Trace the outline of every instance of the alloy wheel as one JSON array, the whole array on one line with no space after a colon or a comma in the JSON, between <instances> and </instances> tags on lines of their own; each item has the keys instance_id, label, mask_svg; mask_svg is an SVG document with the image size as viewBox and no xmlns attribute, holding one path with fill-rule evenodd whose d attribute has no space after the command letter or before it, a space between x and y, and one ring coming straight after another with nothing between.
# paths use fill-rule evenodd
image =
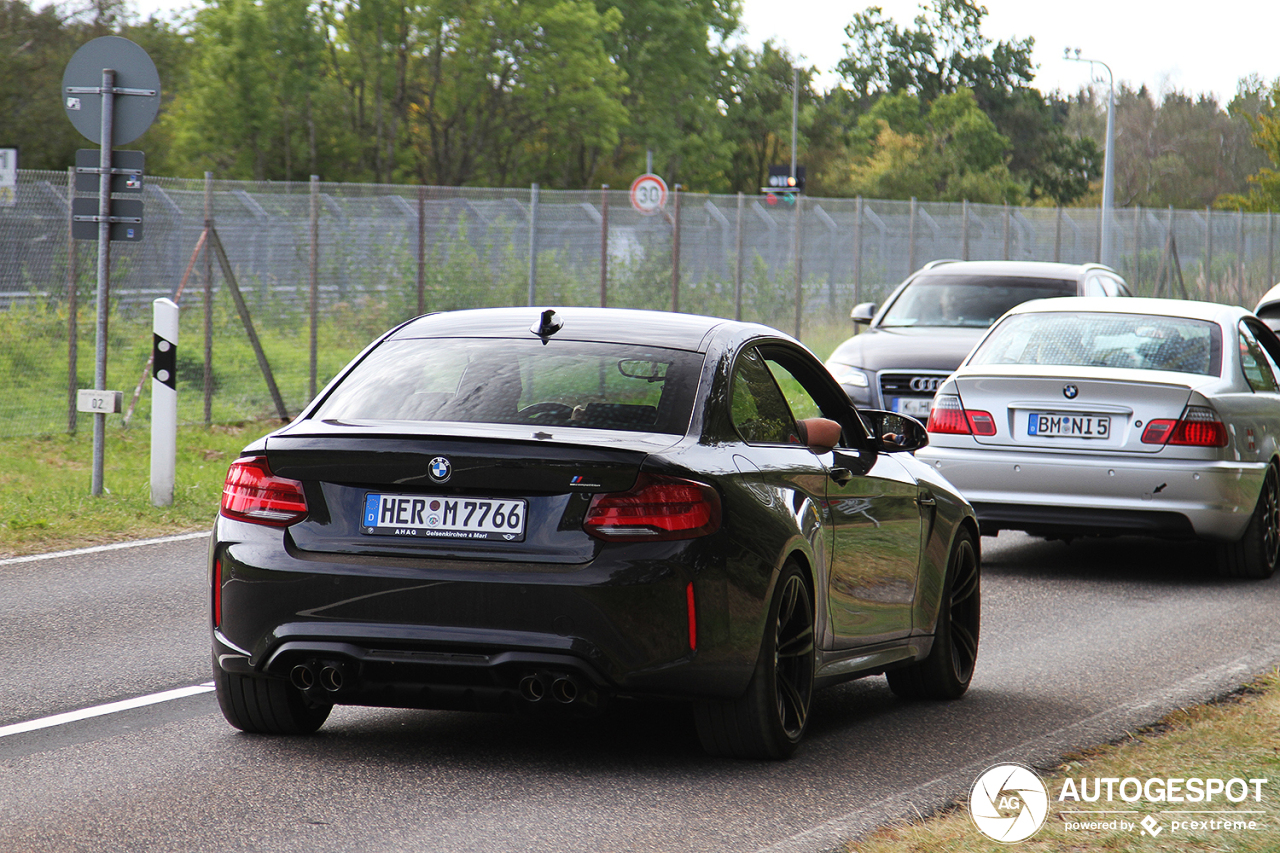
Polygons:
<instances>
[{"instance_id":1,"label":"alloy wheel","mask_svg":"<svg viewBox=\"0 0 1280 853\"><path fill-rule=\"evenodd\" d=\"M798 738L803 732L811 704L815 649L813 638L813 610L807 588L798 574L792 574L787 580L783 590L777 617L775 643L775 672L776 694L779 717L784 732L791 739Z\"/></svg>"}]
</instances>

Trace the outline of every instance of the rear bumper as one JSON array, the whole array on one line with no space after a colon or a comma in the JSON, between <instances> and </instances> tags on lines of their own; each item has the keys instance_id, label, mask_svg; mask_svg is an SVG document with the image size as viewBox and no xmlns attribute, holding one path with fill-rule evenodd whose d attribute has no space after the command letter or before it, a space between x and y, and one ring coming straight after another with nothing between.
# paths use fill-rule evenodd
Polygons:
<instances>
[{"instance_id":1,"label":"rear bumper","mask_svg":"<svg viewBox=\"0 0 1280 853\"><path fill-rule=\"evenodd\" d=\"M1154 454L1147 459L969 449L932 445L918 452L916 456L943 474L972 502L985 534L1001 529L1019 529L1041 535L1109 535L1127 533L1168 537L1193 537L1236 542L1243 534L1260 494L1266 463L1167 459Z\"/></svg>"},{"instance_id":2,"label":"rear bumper","mask_svg":"<svg viewBox=\"0 0 1280 853\"><path fill-rule=\"evenodd\" d=\"M558 693L588 704L610 695L716 698L739 696L750 678L759 649L729 629L724 569L702 541L671 543L670 553L656 557L648 542L644 560L624 548L569 571L557 566L476 561L388 561L301 553L279 545L283 531L219 522L223 535L212 551L221 562L222 622L212 632L214 658L223 671L289 679L321 701L374 706L504 710L524 700L553 704ZM697 608L696 648L691 647L687 587L692 582ZM328 668L340 675L340 687L320 678Z\"/></svg>"}]
</instances>

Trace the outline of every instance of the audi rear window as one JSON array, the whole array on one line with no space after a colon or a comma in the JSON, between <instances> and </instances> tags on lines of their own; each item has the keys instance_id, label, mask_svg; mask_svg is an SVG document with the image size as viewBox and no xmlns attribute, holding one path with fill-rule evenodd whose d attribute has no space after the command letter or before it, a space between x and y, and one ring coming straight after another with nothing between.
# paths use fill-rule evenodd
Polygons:
<instances>
[{"instance_id":1,"label":"audi rear window","mask_svg":"<svg viewBox=\"0 0 1280 853\"><path fill-rule=\"evenodd\" d=\"M880 327L905 327L914 326L987 328L1011 308L1029 300L1077 295L1076 281L1028 277L953 275L929 275L912 281L887 310L880 322Z\"/></svg>"},{"instance_id":2,"label":"audi rear window","mask_svg":"<svg viewBox=\"0 0 1280 853\"><path fill-rule=\"evenodd\" d=\"M1215 323L1202 320L1154 315L1060 312L1039 312L1012 315L992 331L969 359L971 365L1017 364L1022 365L1099 366L1171 371L1213 376L1220 376L1222 343L1221 328Z\"/></svg>"},{"instance_id":3,"label":"audi rear window","mask_svg":"<svg viewBox=\"0 0 1280 853\"><path fill-rule=\"evenodd\" d=\"M595 342L450 338L387 340L354 368L330 394L312 417L337 422L376 420L437 421L576 427L683 434L688 427L703 356L697 353L662 348Z\"/></svg>"}]
</instances>

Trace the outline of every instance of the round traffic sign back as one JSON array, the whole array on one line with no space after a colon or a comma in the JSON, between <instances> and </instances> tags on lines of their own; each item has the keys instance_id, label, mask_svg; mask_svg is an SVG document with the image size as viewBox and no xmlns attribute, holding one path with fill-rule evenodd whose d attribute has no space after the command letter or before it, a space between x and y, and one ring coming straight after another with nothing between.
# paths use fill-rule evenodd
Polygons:
<instances>
[{"instance_id":1,"label":"round traffic sign back","mask_svg":"<svg viewBox=\"0 0 1280 853\"><path fill-rule=\"evenodd\" d=\"M643 215L650 215L658 213L665 204L668 190L664 180L658 175L650 173L645 173L634 180L630 190L630 198L632 206Z\"/></svg>"},{"instance_id":2,"label":"round traffic sign back","mask_svg":"<svg viewBox=\"0 0 1280 853\"><path fill-rule=\"evenodd\" d=\"M101 143L102 96L100 92L68 92L68 88L101 90L103 69L115 70L115 89L128 89L152 94L117 94L113 96L114 104L111 146L127 144L142 135L156 118L160 101L160 79L154 63L144 49L130 40L115 35L92 39L76 51L66 67L62 83L63 105L72 124L80 133L95 143Z\"/></svg>"}]
</instances>

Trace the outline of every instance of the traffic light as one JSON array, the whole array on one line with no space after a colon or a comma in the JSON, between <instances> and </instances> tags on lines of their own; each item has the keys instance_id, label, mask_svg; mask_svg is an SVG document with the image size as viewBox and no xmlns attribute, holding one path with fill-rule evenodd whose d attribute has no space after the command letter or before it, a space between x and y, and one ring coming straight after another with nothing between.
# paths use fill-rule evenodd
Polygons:
<instances>
[{"instance_id":1,"label":"traffic light","mask_svg":"<svg viewBox=\"0 0 1280 853\"><path fill-rule=\"evenodd\" d=\"M801 165L795 166L795 177L791 177L791 167L787 165L769 165L768 185L765 191L803 191L805 186L805 167Z\"/></svg>"}]
</instances>

